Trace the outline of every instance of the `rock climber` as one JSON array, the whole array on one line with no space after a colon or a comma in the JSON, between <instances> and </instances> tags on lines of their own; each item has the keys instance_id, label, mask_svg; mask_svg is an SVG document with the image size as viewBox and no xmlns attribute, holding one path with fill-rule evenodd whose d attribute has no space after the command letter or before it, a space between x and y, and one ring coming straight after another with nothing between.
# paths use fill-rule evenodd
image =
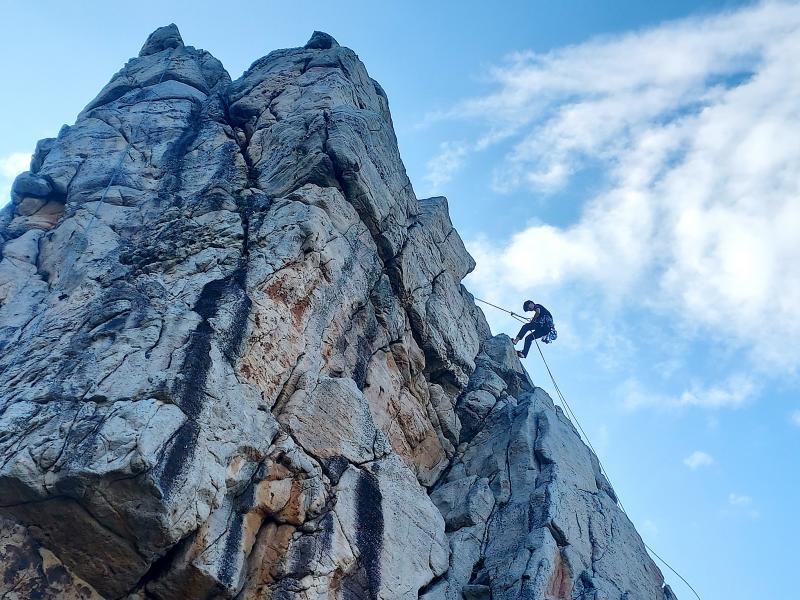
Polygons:
<instances>
[{"instance_id":1,"label":"rock climber","mask_svg":"<svg viewBox=\"0 0 800 600\"><path fill-rule=\"evenodd\" d=\"M545 307L530 300L526 300L523 305L523 310L529 312L533 311L534 314L530 321L522 326L518 334L512 341L515 346L528 332L522 351L517 351L517 355L521 358L525 358L534 340L541 339L545 343L549 343L553 341L557 338L557 334L554 324L552 315Z\"/></svg>"}]
</instances>

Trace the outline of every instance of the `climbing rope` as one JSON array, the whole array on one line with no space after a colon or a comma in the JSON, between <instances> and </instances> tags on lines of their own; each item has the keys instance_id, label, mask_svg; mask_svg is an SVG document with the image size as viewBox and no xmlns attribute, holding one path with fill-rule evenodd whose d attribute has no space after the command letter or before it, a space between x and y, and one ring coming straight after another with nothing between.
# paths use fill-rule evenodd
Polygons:
<instances>
[{"instance_id":1,"label":"climbing rope","mask_svg":"<svg viewBox=\"0 0 800 600\"><path fill-rule=\"evenodd\" d=\"M526 322L529 320L522 315L520 315L484 300L477 298L473 298L477 301L493 307L499 310L507 313L518 320L522 322Z\"/></svg>"},{"instance_id":2,"label":"climbing rope","mask_svg":"<svg viewBox=\"0 0 800 600\"><path fill-rule=\"evenodd\" d=\"M97 216L98 213L109 191L120 171L126 156L133 145L134 139L141 128L145 119L145 115L143 113L136 126L131 131L126 146L119 156L108 183L104 189L97 204L90 220L83 233L88 233ZM176 54L176 48L171 53L161 74L156 85L161 84ZM149 132L146 140L149 141Z\"/></svg>"},{"instance_id":3,"label":"climbing rope","mask_svg":"<svg viewBox=\"0 0 800 600\"><path fill-rule=\"evenodd\" d=\"M702 600L701 599L698 593L688 581L674 568L664 559L658 554L647 543L642 540L643 543L649 552L652 554L676 575L694 594L698 600ZM624 511L624 507L622 510Z\"/></svg>"},{"instance_id":4,"label":"climbing rope","mask_svg":"<svg viewBox=\"0 0 800 600\"><path fill-rule=\"evenodd\" d=\"M534 340L545 367L555 390L569 419L575 424L597 459L599 467L606 479L611 485L611 479L608 474L601 461L598 453L593 446L589 437L559 387L539 344L538 340ZM644 547L681 580L694 594L698 600L702 600L699 594L689 582L674 568L643 540ZM482 303L507 313L514 318L522 322L528 322L528 319L509 310L479 298L475 297L475 301ZM617 495L617 503L620 509L632 523L632 519Z\"/></svg>"}]
</instances>

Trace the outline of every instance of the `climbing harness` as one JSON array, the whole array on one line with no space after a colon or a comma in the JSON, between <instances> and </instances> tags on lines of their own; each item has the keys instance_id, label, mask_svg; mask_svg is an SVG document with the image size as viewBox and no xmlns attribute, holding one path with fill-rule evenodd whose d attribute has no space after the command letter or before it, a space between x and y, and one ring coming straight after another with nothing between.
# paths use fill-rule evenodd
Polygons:
<instances>
[{"instance_id":1,"label":"climbing harness","mask_svg":"<svg viewBox=\"0 0 800 600\"><path fill-rule=\"evenodd\" d=\"M583 428L559 387L537 340L535 340L538 351L556 392L569 419L575 424L590 448L597 458L600 469L607 481L611 484L611 480L600 459L599 455L593 446L589 437ZM685 578L642 539L645 548L681 580L694 594L698 600L702 600L699 594ZM503 312L507 313L518 321L525 322L529 321L523 317L523 316L479 298L475 297L474 300L495 308ZM618 496L617 497L617 503L620 509L632 523L632 520Z\"/></svg>"},{"instance_id":2,"label":"climbing harness","mask_svg":"<svg viewBox=\"0 0 800 600\"><path fill-rule=\"evenodd\" d=\"M551 321L550 327L550 331L544 336L541 339L543 343L551 343L557 339L557 331L553 326Z\"/></svg>"}]
</instances>

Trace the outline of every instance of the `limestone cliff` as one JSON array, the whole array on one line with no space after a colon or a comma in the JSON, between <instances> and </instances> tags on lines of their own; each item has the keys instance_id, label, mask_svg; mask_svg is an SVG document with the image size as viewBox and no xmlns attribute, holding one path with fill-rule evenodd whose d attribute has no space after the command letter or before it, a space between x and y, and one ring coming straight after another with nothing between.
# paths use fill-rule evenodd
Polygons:
<instances>
[{"instance_id":1,"label":"limestone cliff","mask_svg":"<svg viewBox=\"0 0 800 600\"><path fill-rule=\"evenodd\" d=\"M10 203L0 215L0 519L3 598L469 599L665 600L673 597L588 449L564 415L525 374L506 336L493 336L461 280L475 265L450 221L445 198L416 199L398 152L386 95L354 53L318 31L303 48L278 50L257 61L235 82L207 51L185 46L175 25L159 29L58 138L39 141L29 171L16 178Z\"/></svg>"}]
</instances>

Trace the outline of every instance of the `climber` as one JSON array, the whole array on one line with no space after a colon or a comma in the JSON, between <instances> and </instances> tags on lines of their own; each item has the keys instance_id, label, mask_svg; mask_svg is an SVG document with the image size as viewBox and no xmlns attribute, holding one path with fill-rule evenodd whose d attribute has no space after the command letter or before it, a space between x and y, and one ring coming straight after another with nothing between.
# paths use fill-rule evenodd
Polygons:
<instances>
[{"instance_id":1,"label":"climber","mask_svg":"<svg viewBox=\"0 0 800 600\"><path fill-rule=\"evenodd\" d=\"M517 351L517 355L521 358L525 358L534 340L541 339L545 343L549 343L553 341L557 338L557 333L553 321L552 315L545 307L530 300L526 300L523 305L523 310L527 312L533 311L534 314L529 323L524 324L517 335L512 341L515 346L528 332L522 351Z\"/></svg>"}]
</instances>

